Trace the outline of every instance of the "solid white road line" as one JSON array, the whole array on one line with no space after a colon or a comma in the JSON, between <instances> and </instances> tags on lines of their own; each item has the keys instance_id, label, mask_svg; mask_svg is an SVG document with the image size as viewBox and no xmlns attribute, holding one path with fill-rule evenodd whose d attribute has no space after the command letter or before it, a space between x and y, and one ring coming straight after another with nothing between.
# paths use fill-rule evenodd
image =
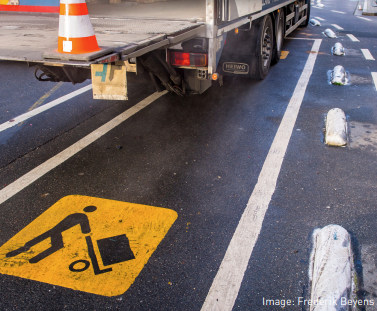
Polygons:
<instances>
[{"instance_id":1,"label":"solid white road line","mask_svg":"<svg viewBox=\"0 0 377 311\"><path fill-rule=\"evenodd\" d=\"M287 37L283 39L286 40L308 40L313 41L313 39L311 38L305 38L291 37Z\"/></svg>"},{"instance_id":2,"label":"solid white road line","mask_svg":"<svg viewBox=\"0 0 377 311\"><path fill-rule=\"evenodd\" d=\"M30 111L14 118L13 117L12 121L8 121L0 125L0 132L12 127L28 119L45 111L66 101L87 91L91 89L92 85L90 84L71 93L61 97L48 103Z\"/></svg>"},{"instance_id":3,"label":"solid white road line","mask_svg":"<svg viewBox=\"0 0 377 311\"><path fill-rule=\"evenodd\" d=\"M372 74L371 72L372 76L375 86L375 87L377 91L377 72L372 72Z\"/></svg>"},{"instance_id":4,"label":"solid white road line","mask_svg":"<svg viewBox=\"0 0 377 311\"><path fill-rule=\"evenodd\" d=\"M343 14L347 14L344 12L334 10L330 10L333 12Z\"/></svg>"},{"instance_id":5,"label":"solid white road line","mask_svg":"<svg viewBox=\"0 0 377 311\"><path fill-rule=\"evenodd\" d=\"M275 137L263 166L256 185L251 195L234 234L204 303L201 309L203 311L217 310L226 311L231 311L237 298L246 268L262 227L263 220L273 194L275 190L277 181L281 167L287 148L308 83L313 71L314 66L322 40L316 39L312 48L313 53L309 54L305 67L295 89Z\"/></svg>"},{"instance_id":6,"label":"solid white road line","mask_svg":"<svg viewBox=\"0 0 377 311\"><path fill-rule=\"evenodd\" d=\"M345 29L336 24L331 24L332 26L340 30L344 30Z\"/></svg>"},{"instance_id":7,"label":"solid white road line","mask_svg":"<svg viewBox=\"0 0 377 311\"><path fill-rule=\"evenodd\" d=\"M154 93L148 97L111 120L63 151L43 163L4 188L0 192L0 204L4 202L10 198L59 165L80 151L129 118L168 92L166 91L159 93Z\"/></svg>"},{"instance_id":8,"label":"solid white road line","mask_svg":"<svg viewBox=\"0 0 377 311\"><path fill-rule=\"evenodd\" d=\"M361 50L363 54L367 61L368 60L375 60L374 58L368 49L361 49Z\"/></svg>"},{"instance_id":9,"label":"solid white road line","mask_svg":"<svg viewBox=\"0 0 377 311\"><path fill-rule=\"evenodd\" d=\"M321 21L325 21L325 19L318 17L314 17L317 19Z\"/></svg>"},{"instance_id":10,"label":"solid white road line","mask_svg":"<svg viewBox=\"0 0 377 311\"><path fill-rule=\"evenodd\" d=\"M348 37L354 42L360 42L355 36L351 34L347 34Z\"/></svg>"},{"instance_id":11,"label":"solid white road line","mask_svg":"<svg viewBox=\"0 0 377 311\"><path fill-rule=\"evenodd\" d=\"M357 17L364 20L371 21L373 21L371 19L359 16L355 16Z\"/></svg>"}]
</instances>

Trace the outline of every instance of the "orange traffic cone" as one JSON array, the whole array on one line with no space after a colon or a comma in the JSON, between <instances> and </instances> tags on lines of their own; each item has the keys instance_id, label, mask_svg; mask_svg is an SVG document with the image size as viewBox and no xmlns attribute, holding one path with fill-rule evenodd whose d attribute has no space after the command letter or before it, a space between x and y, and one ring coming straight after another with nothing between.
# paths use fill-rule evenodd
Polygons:
<instances>
[{"instance_id":1,"label":"orange traffic cone","mask_svg":"<svg viewBox=\"0 0 377 311\"><path fill-rule=\"evenodd\" d=\"M59 28L58 41L58 50L50 52L43 53L43 58L50 58L70 60L79 60L88 61L111 52L114 50L111 48L103 48L99 47L97 41L90 19L87 6L85 0L61 0L60 3Z\"/></svg>"},{"instance_id":2,"label":"orange traffic cone","mask_svg":"<svg viewBox=\"0 0 377 311\"><path fill-rule=\"evenodd\" d=\"M60 5L59 27L58 46L58 52L62 53L79 54L95 52L100 50L94 32L89 16L87 6L85 0L61 0Z\"/></svg>"}]
</instances>

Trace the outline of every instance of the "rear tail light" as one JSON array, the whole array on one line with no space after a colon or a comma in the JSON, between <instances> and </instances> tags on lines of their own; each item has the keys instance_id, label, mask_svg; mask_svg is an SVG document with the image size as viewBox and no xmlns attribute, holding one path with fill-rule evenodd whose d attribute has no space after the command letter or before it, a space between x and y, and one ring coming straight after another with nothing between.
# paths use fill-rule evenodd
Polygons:
<instances>
[{"instance_id":1,"label":"rear tail light","mask_svg":"<svg viewBox=\"0 0 377 311\"><path fill-rule=\"evenodd\" d=\"M200 67L206 67L208 63L207 54L193 53L174 52L170 52L170 61L171 65L176 66Z\"/></svg>"},{"instance_id":2,"label":"rear tail light","mask_svg":"<svg viewBox=\"0 0 377 311\"><path fill-rule=\"evenodd\" d=\"M97 60L97 63L109 63L118 61L120 58L118 53L114 53L109 55L108 55L101 58Z\"/></svg>"}]
</instances>

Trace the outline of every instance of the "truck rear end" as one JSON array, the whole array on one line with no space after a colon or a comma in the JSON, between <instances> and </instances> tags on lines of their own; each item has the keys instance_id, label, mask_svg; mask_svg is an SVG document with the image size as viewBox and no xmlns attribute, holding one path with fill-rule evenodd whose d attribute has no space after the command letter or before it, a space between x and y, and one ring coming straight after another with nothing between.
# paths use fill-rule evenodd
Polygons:
<instances>
[{"instance_id":1,"label":"truck rear end","mask_svg":"<svg viewBox=\"0 0 377 311\"><path fill-rule=\"evenodd\" d=\"M173 0L153 3L130 2L108 3L87 3L90 19L99 45L104 48L105 53L89 55L75 55L68 53L56 53L59 22L59 15L14 15L15 13L0 14L0 59L7 60L24 61L30 66L35 66L37 79L44 81L81 83L87 79L92 79L94 98L111 99L122 100L127 99L127 82L153 83L158 91L166 89L181 96L202 93L211 86L214 80L222 81L222 75L230 75L263 79L268 72L270 64L278 62L283 38L300 25L307 24L310 6L305 0L300 1L268 0ZM116 2L121 0L109 0Z\"/></svg>"}]
</instances>

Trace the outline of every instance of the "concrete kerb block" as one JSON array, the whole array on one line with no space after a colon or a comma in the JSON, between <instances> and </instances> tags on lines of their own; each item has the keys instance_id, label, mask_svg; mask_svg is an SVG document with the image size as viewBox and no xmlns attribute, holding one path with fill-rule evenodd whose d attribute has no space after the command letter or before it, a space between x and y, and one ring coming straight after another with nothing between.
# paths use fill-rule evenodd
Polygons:
<instances>
[{"instance_id":1,"label":"concrete kerb block","mask_svg":"<svg viewBox=\"0 0 377 311\"><path fill-rule=\"evenodd\" d=\"M321 23L317 20L313 18L311 19L310 20L310 24L314 26L321 26Z\"/></svg>"},{"instance_id":2,"label":"concrete kerb block","mask_svg":"<svg viewBox=\"0 0 377 311\"><path fill-rule=\"evenodd\" d=\"M343 66L339 65L338 65L336 66L335 66L331 74L331 83L337 85L343 85L347 84L348 81L346 72Z\"/></svg>"},{"instance_id":3,"label":"concrete kerb block","mask_svg":"<svg viewBox=\"0 0 377 311\"><path fill-rule=\"evenodd\" d=\"M332 51L333 55L342 56L346 55L345 54L345 50L342 44L338 42L337 42L332 49Z\"/></svg>"},{"instance_id":4,"label":"concrete kerb block","mask_svg":"<svg viewBox=\"0 0 377 311\"><path fill-rule=\"evenodd\" d=\"M327 29L322 33L325 35L330 38L337 38L337 36L334 31L328 28L329 29Z\"/></svg>"},{"instance_id":5,"label":"concrete kerb block","mask_svg":"<svg viewBox=\"0 0 377 311\"><path fill-rule=\"evenodd\" d=\"M336 225L329 225L321 229L316 229L313 233L313 248L311 254L309 270L309 278L311 285L310 301L311 301L310 311L349 311L351 307L347 304L349 300L354 299L355 286L354 277L355 272L353 261L353 255L351 245L351 238L348 232L340 226Z\"/></svg>"},{"instance_id":6,"label":"concrete kerb block","mask_svg":"<svg viewBox=\"0 0 377 311\"><path fill-rule=\"evenodd\" d=\"M327 114L326 119L326 125L325 144L332 146L345 146L347 143L347 119L345 114L343 110L338 108L335 108L330 110Z\"/></svg>"}]
</instances>

